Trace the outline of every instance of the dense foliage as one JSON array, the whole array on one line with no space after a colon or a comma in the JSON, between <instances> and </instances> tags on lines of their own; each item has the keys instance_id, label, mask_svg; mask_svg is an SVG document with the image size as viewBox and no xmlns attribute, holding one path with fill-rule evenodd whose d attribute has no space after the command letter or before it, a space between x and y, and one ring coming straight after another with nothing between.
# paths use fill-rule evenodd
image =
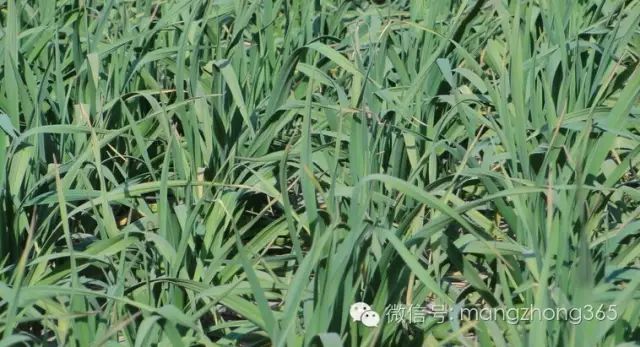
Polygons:
<instances>
[{"instance_id":1,"label":"dense foliage","mask_svg":"<svg viewBox=\"0 0 640 347\"><path fill-rule=\"evenodd\" d=\"M92 346L120 345L429 346L437 345L528 346L611 346L640 339L640 194L637 189L640 158L640 0L401 0L395 1L285 0L0 0L0 327L2 344ZM481 319L456 314L470 307L529 309L580 308L584 319ZM389 308L402 304L412 308L445 307L453 313L442 321L432 314L399 322L390 320ZM383 318L377 328L350 319L350 304L365 301Z\"/></svg>"}]
</instances>

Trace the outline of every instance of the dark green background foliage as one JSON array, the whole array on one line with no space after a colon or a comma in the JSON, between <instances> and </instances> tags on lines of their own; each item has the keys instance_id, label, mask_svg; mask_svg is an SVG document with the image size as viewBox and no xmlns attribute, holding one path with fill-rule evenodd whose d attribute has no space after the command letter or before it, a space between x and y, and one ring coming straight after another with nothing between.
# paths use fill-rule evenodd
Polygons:
<instances>
[{"instance_id":1,"label":"dark green background foliage","mask_svg":"<svg viewBox=\"0 0 640 347\"><path fill-rule=\"evenodd\" d=\"M88 346L123 345L428 346L438 345L527 346L611 346L640 339L640 234L638 177L640 145L639 0L403 0L399 1L263 0L0 0L0 327L3 346L18 344ZM613 308L618 319L585 319L578 325L563 319L521 321L479 320L454 315L442 323L428 315L424 321L392 322L384 315L386 307L399 304L423 306L522 308ZM376 329L350 320L349 305L364 300L384 318Z\"/></svg>"}]
</instances>

